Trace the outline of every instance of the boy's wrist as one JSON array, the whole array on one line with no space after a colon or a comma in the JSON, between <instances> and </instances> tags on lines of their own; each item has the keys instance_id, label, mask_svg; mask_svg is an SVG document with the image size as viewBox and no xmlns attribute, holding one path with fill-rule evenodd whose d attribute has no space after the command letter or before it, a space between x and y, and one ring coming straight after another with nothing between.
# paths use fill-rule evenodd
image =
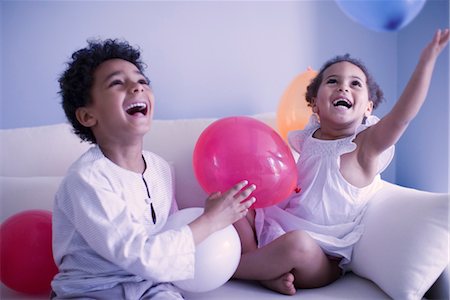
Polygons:
<instances>
[{"instance_id":1,"label":"boy's wrist","mask_svg":"<svg viewBox=\"0 0 450 300\"><path fill-rule=\"evenodd\" d=\"M194 237L194 241L196 245L203 241L206 238L217 230L215 225L211 218L210 217L204 213L203 214L189 224L188 224L191 229L192 232Z\"/></svg>"},{"instance_id":2,"label":"boy's wrist","mask_svg":"<svg viewBox=\"0 0 450 300\"><path fill-rule=\"evenodd\" d=\"M219 230L218 225L213 216L211 216L211 213L205 212L207 213L203 213L199 218L201 218L202 226L203 226L207 229L208 235L209 235Z\"/></svg>"}]
</instances>

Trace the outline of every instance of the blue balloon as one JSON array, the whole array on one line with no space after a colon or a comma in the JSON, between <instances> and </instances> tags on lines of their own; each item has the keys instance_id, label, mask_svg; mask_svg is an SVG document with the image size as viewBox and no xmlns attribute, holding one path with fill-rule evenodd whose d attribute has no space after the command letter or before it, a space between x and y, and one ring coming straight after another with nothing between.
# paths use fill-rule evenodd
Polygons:
<instances>
[{"instance_id":1,"label":"blue balloon","mask_svg":"<svg viewBox=\"0 0 450 300\"><path fill-rule=\"evenodd\" d=\"M372 30L379 31L396 31L404 27L412 21L416 17L423 7L426 1L427 0L336 0L337 4L344 13L353 20Z\"/></svg>"}]
</instances>

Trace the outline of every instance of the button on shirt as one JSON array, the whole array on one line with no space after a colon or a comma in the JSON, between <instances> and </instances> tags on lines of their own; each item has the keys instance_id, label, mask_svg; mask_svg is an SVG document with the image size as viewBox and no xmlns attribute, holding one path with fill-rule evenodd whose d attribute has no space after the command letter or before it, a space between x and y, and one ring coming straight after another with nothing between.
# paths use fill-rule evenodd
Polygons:
<instances>
[{"instance_id":1,"label":"button on shirt","mask_svg":"<svg viewBox=\"0 0 450 300\"><path fill-rule=\"evenodd\" d=\"M53 213L53 253L59 272L52 282L52 289L60 296L107 289L124 282L138 282L146 280L156 283L192 278L194 274L195 246L190 228L186 225L177 230L162 231L174 201L172 177L169 164L156 154L144 151L143 156L147 167L142 175L119 167L103 155L99 147L95 146L89 150L71 166L56 195ZM153 206L156 214L156 224L153 223L150 202Z\"/></svg>"}]
</instances>

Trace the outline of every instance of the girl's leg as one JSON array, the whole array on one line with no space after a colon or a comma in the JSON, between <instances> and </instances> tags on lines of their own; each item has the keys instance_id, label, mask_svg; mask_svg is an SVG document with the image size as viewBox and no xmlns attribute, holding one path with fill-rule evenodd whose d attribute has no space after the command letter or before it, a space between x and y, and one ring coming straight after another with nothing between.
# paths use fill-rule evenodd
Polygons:
<instances>
[{"instance_id":1,"label":"girl's leg","mask_svg":"<svg viewBox=\"0 0 450 300\"><path fill-rule=\"evenodd\" d=\"M254 222L255 212L252 210L248 212L247 218L244 218L234 224L240 237L242 248L242 256L246 253L252 252L258 249L254 227ZM268 288L276 291L280 293L290 295L295 294L296 290L294 283L294 277L292 273L288 272L280 276L266 280L258 280L261 284ZM243 266L241 261L236 272L233 277L238 279L241 278L239 269L244 269L252 266Z\"/></svg>"},{"instance_id":2,"label":"girl's leg","mask_svg":"<svg viewBox=\"0 0 450 300\"><path fill-rule=\"evenodd\" d=\"M249 218L240 220L235 226L240 236L243 247L243 251L240 262L233 278L235 278L260 281L264 285L279 292L290 294L295 293L289 283L292 279L296 288L310 288L323 286L332 282L340 276L341 271L338 265L339 261L333 260L329 260L322 250L312 238L305 232L300 230L289 232L278 238L262 248L257 248L252 220L250 214Z\"/></svg>"},{"instance_id":3,"label":"girl's leg","mask_svg":"<svg viewBox=\"0 0 450 300\"><path fill-rule=\"evenodd\" d=\"M241 252L242 254L256 250L258 249L257 245L255 228L254 224L255 214L255 210L249 210L246 216L233 224L238 233L240 239L241 245Z\"/></svg>"}]
</instances>

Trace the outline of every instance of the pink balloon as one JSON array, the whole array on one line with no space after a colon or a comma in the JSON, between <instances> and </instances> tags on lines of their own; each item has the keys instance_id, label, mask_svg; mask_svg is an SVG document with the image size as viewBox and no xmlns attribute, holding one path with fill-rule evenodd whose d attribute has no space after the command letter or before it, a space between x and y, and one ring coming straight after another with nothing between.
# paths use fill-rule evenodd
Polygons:
<instances>
[{"instance_id":1,"label":"pink balloon","mask_svg":"<svg viewBox=\"0 0 450 300\"><path fill-rule=\"evenodd\" d=\"M258 187L253 194L257 200L252 208L259 208L271 206L283 200L296 190L297 184L297 173L295 161L289 148L276 131L264 123L253 118L247 117L228 117L216 121L209 125L201 134L195 146L193 157L193 164L195 175L203 189L208 193L219 191L224 192L240 181L247 180Z\"/></svg>"}]
</instances>

